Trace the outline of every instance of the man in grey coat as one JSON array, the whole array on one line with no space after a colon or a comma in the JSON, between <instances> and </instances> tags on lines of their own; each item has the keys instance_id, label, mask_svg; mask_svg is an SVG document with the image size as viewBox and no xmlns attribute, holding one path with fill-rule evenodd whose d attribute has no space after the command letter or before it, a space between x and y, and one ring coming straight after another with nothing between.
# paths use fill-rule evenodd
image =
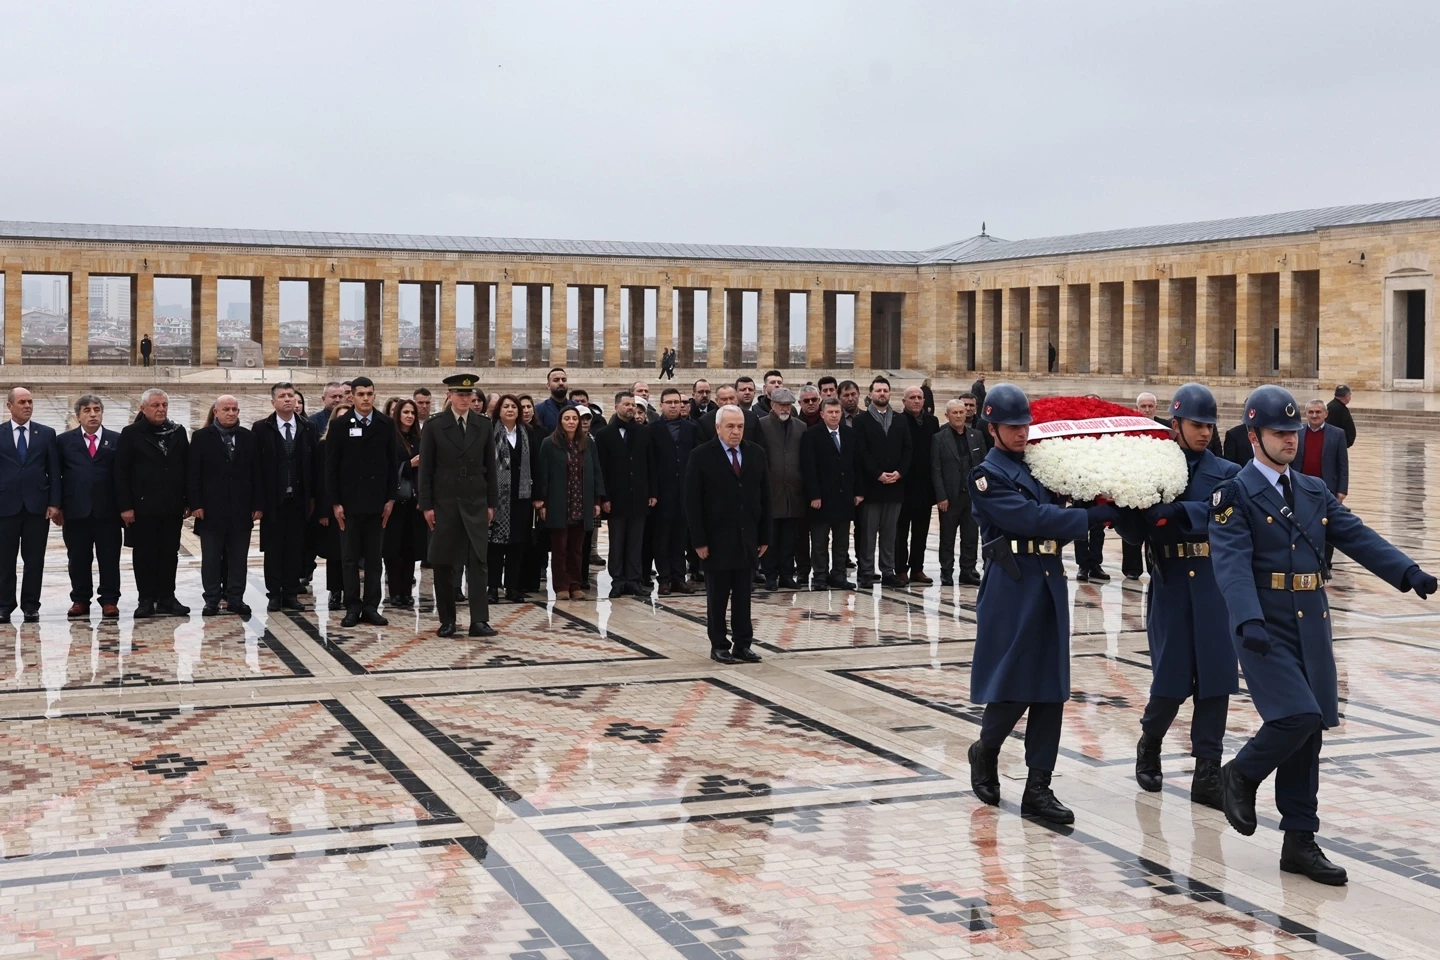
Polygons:
<instances>
[{"instance_id":1,"label":"man in grey coat","mask_svg":"<svg viewBox=\"0 0 1440 960\"><path fill-rule=\"evenodd\" d=\"M1329 411L1324 401L1317 398L1307 402L1305 410L1306 428L1299 431L1297 452L1295 460L1302 474L1321 478L1330 492L1343 504L1348 494L1348 446L1346 434L1341 428L1326 422ZM1326 571L1330 568L1334 550L1327 544L1325 555Z\"/></svg>"},{"instance_id":2,"label":"man in grey coat","mask_svg":"<svg viewBox=\"0 0 1440 960\"><path fill-rule=\"evenodd\" d=\"M802 531L808 537L808 524L804 524L807 506L801 460L801 447L806 425L793 415L795 397L788 388L776 385L769 396L770 412L758 422L758 442L767 453L771 494L772 547L761 560L767 590L796 589L798 585L795 577L796 541Z\"/></svg>"},{"instance_id":3,"label":"man in grey coat","mask_svg":"<svg viewBox=\"0 0 1440 960\"><path fill-rule=\"evenodd\" d=\"M978 545L978 527L971 509L968 478L971 470L983 461L987 451L978 429L969 425L966 401L954 398L947 403L944 411L947 423L931 439L931 477L940 517L940 561L942 586L954 585L955 538L958 530L961 540L959 582L965 585L979 585L981 579L976 568Z\"/></svg>"},{"instance_id":4,"label":"man in grey coat","mask_svg":"<svg viewBox=\"0 0 1440 960\"><path fill-rule=\"evenodd\" d=\"M421 435L418 502L431 533L427 557L434 570L437 615L440 622L437 636L452 637L456 632L455 566L464 565L468 570L471 619L468 637L490 637L496 633L488 622L487 577L488 529L498 502L498 493L492 481L495 473L494 449L490 442L491 420L470 410L476 382L473 374L458 374L443 380L448 389L449 410L432 418Z\"/></svg>"}]
</instances>

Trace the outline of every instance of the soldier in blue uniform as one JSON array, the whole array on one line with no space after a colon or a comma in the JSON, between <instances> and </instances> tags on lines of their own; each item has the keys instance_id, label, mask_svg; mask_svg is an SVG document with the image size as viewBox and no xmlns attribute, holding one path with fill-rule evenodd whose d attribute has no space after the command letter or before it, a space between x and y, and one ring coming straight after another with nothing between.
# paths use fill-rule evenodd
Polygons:
<instances>
[{"instance_id":1,"label":"soldier in blue uniform","mask_svg":"<svg viewBox=\"0 0 1440 960\"><path fill-rule=\"evenodd\" d=\"M1242 835L1252 835L1257 827L1255 800L1259 784L1273 772L1281 829L1285 831L1279 868L1332 886L1346 883L1346 870L1330 862L1316 843L1321 730L1338 725L1338 692L1325 585L1324 549L1328 542L1394 587L1425 597L1436 591L1436 580L1340 504L1321 481L1288 468L1296 455L1301 423L1293 396L1281 387L1265 384L1247 398L1243 421L1256 456L1236 476L1216 489L1211 502L1210 537L1215 577L1228 607L1232 638L1251 696L1263 721L1261 728L1222 769L1223 809L1229 823Z\"/></svg>"},{"instance_id":2,"label":"soldier in blue uniform","mask_svg":"<svg viewBox=\"0 0 1440 960\"><path fill-rule=\"evenodd\" d=\"M1237 662L1227 624L1215 614L1225 603L1215 582L1210 556L1209 525L1211 496L1216 487L1239 472L1239 466L1216 457L1207 449L1215 430L1218 406L1210 390L1200 383L1188 383L1175 390L1170 406L1171 424L1188 466L1189 484L1174 502L1157 504L1145 511L1151 571L1146 620L1153 674L1150 697L1142 717L1135 770L1136 781L1146 792L1162 790L1161 745L1185 698L1195 699L1190 735L1195 768L1191 783L1191 801L1220 809L1220 771L1229 695L1239 692Z\"/></svg>"},{"instance_id":3,"label":"soldier in blue uniform","mask_svg":"<svg viewBox=\"0 0 1440 960\"><path fill-rule=\"evenodd\" d=\"M1050 786L1058 750L1064 706L1070 697L1068 587L1059 550L1065 541L1086 537L1091 526L1120 520L1121 511L1110 504L1083 509L1061 506L1032 476L1023 458L1031 416L1026 394L1013 384L998 384L987 392L980 417L995 441L988 455L969 475L972 508L978 523L987 561L977 600L977 633L971 677L971 700L985 705L979 740L968 749L972 788L981 801L995 806L1000 800L998 757L1001 746L1026 711L1025 756L1029 772L1021 803L1022 813L1057 823L1073 823L1073 812L1057 800Z\"/></svg>"}]
</instances>

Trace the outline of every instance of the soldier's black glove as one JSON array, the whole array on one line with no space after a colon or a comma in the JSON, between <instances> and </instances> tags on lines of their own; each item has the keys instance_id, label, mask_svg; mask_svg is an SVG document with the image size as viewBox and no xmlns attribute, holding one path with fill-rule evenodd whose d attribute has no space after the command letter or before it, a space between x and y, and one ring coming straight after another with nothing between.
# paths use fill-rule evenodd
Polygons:
<instances>
[{"instance_id":1,"label":"soldier's black glove","mask_svg":"<svg viewBox=\"0 0 1440 960\"><path fill-rule=\"evenodd\" d=\"M1142 512L1133 508L1123 508L1118 511L1119 515L1114 525L1116 531L1124 542L1131 545L1138 545L1143 543L1147 532L1147 528Z\"/></svg>"},{"instance_id":2,"label":"soldier's black glove","mask_svg":"<svg viewBox=\"0 0 1440 960\"><path fill-rule=\"evenodd\" d=\"M1088 524L1092 528L1114 523L1120 519L1120 509L1113 504L1102 504L1085 508Z\"/></svg>"},{"instance_id":3,"label":"soldier's black glove","mask_svg":"<svg viewBox=\"0 0 1440 960\"><path fill-rule=\"evenodd\" d=\"M1258 654L1263 657L1269 654L1271 647L1270 639L1262 621L1252 620L1241 625L1240 632L1242 639L1242 646L1246 649Z\"/></svg>"},{"instance_id":4,"label":"soldier's black glove","mask_svg":"<svg viewBox=\"0 0 1440 960\"><path fill-rule=\"evenodd\" d=\"M1174 521L1181 515L1183 508L1177 503L1158 503L1145 509L1143 513L1145 521L1151 526L1163 526L1170 522Z\"/></svg>"},{"instance_id":5,"label":"soldier's black glove","mask_svg":"<svg viewBox=\"0 0 1440 960\"><path fill-rule=\"evenodd\" d=\"M1405 587L1414 591L1419 598L1424 599L1437 592L1437 578L1420 569L1417 565L1410 568L1406 573L1404 583Z\"/></svg>"}]
</instances>

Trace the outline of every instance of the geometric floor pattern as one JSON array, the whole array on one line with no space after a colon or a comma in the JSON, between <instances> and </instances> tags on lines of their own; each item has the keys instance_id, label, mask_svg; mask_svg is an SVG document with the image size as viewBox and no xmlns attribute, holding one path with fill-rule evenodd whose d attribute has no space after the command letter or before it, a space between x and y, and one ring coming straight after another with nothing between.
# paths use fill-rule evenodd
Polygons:
<instances>
[{"instance_id":1,"label":"geometric floor pattern","mask_svg":"<svg viewBox=\"0 0 1440 960\"><path fill-rule=\"evenodd\" d=\"M1342 712L1322 751L1319 842L1351 874L1348 888L1325 888L1277 870L1280 836L1270 783L1259 793L1260 830L1242 838L1215 811L1189 803L1188 705L1164 745L1165 790L1140 792L1130 768L1148 686L1144 584L1121 580L1118 542L1107 542L1108 583L1076 583L1069 549L1073 697L1067 705L1054 789L1078 814L1072 830L1020 818L1024 724L1001 754L1003 805L985 808L969 793L966 755L979 715L968 699L976 591L968 587L836 593L756 592L753 612L760 665L722 666L707 659L703 595L493 606L494 639L436 638L431 573L422 570L419 610L387 610L389 626L343 629L321 593L302 614L266 614L258 552L249 567L253 620L199 617L199 545L187 524L178 581L191 618L133 621L133 573L124 554L120 621L68 623L63 542L51 530L41 623L0 627L0 958L508 957L528 960L661 958L935 960L946 958L1440 958L1440 605L1396 592L1339 555L1330 599ZM1352 509L1430 568L1440 567L1440 441L1420 431L1366 432L1352 449ZM1259 725L1245 693L1231 699L1226 757ZM939 579L934 526L926 570Z\"/></svg>"}]
</instances>

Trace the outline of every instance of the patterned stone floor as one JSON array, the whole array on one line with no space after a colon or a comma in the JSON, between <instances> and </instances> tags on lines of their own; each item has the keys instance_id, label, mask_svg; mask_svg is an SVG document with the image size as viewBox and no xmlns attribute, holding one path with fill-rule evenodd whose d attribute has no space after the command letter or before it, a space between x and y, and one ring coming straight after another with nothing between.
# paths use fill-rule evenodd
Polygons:
<instances>
[{"instance_id":1,"label":"patterned stone floor","mask_svg":"<svg viewBox=\"0 0 1440 960\"><path fill-rule=\"evenodd\" d=\"M392 612L390 627L343 630L325 602L300 615L264 615L257 554L249 596L257 617L135 621L127 554L120 622L67 623L63 547L51 536L42 623L0 628L0 957L71 958L685 958L1208 958L1317 957L1440 958L1440 838L1440 608L1394 592L1342 558L1331 592L1344 721L1326 736L1321 785L1322 841L1353 882L1337 890L1278 873L1279 834L1269 785L1261 791L1262 830L1242 839L1214 812L1188 803L1187 709L1165 745L1166 791L1141 793L1129 771L1148 679L1144 585L1120 581L1118 543L1107 545L1112 583L1072 584L1074 697L1068 706L1056 790L1079 814L1074 830L1055 830L1017 815L1024 770L1018 741L1002 755L1004 805L986 809L970 796L965 755L979 717L967 699L976 592L969 588L756 594L758 665L722 668L706 659L702 597L498 605L494 640L436 639L433 607ZM1353 450L1351 507L1423 562L1440 567L1430 494L1440 495L1440 442L1420 433L1362 437ZM1244 694L1233 701L1226 748L1232 752L1259 723ZM181 598L199 609L198 544L185 533Z\"/></svg>"}]
</instances>

